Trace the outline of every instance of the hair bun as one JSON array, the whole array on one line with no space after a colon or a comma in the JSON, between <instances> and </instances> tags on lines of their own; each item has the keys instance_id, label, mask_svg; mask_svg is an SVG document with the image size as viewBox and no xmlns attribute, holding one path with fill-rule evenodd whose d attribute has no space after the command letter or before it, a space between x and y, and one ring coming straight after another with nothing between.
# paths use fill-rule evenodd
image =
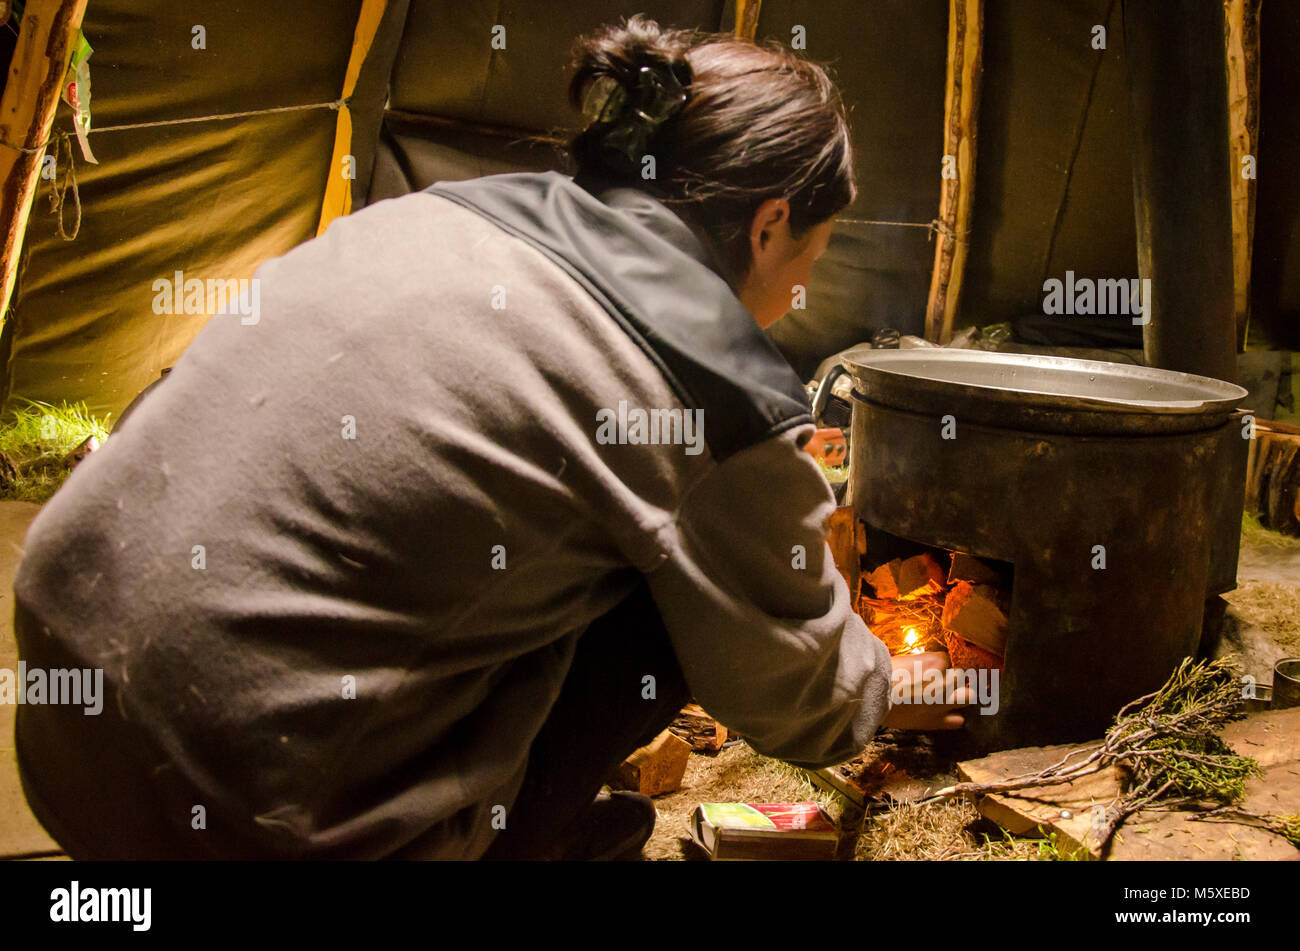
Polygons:
<instances>
[{"instance_id":1,"label":"hair bun","mask_svg":"<svg viewBox=\"0 0 1300 951\"><path fill-rule=\"evenodd\" d=\"M690 86L693 74L685 53L693 46L694 35L691 31L661 29L655 21L636 14L621 25L607 26L593 34L579 40L575 47L576 71L570 86L570 100L576 108L586 111L592 107L592 101L606 98L615 84L628 96L635 96L644 85L642 69L649 69L668 85Z\"/></svg>"}]
</instances>

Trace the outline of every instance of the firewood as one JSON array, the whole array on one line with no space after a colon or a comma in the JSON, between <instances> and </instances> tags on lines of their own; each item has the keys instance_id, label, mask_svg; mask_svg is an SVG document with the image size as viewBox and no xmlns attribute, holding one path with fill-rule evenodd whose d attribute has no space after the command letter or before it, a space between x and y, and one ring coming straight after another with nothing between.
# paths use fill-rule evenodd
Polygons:
<instances>
[{"instance_id":1,"label":"firewood","mask_svg":"<svg viewBox=\"0 0 1300 951\"><path fill-rule=\"evenodd\" d=\"M611 784L651 797L678 790L681 786L692 745L669 731L665 730L650 743L634 752L618 767L616 776Z\"/></svg>"},{"instance_id":2,"label":"firewood","mask_svg":"<svg viewBox=\"0 0 1300 951\"><path fill-rule=\"evenodd\" d=\"M909 600L937 594L945 589L945 575L935 558L928 551L907 559L894 559L881 566L867 576L867 581L872 585L877 599L898 599Z\"/></svg>"},{"instance_id":3,"label":"firewood","mask_svg":"<svg viewBox=\"0 0 1300 951\"><path fill-rule=\"evenodd\" d=\"M689 743L695 752L712 753L719 751L729 739L729 732L726 727L716 721L697 705L691 703L679 713L669 728L675 735Z\"/></svg>"},{"instance_id":4,"label":"firewood","mask_svg":"<svg viewBox=\"0 0 1300 951\"><path fill-rule=\"evenodd\" d=\"M901 599L912 599L937 594L945 589L945 575L935 558L928 551L904 560L898 568L897 585Z\"/></svg>"},{"instance_id":5,"label":"firewood","mask_svg":"<svg viewBox=\"0 0 1300 951\"><path fill-rule=\"evenodd\" d=\"M828 540L835 564L844 578L851 592L856 594L860 588L861 566L860 550L864 547L865 534L853 508L847 505L836 508L827 521Z\"/></svg>"},{"instance_id":6,"label":"firewood","mask_svg":"<svg viewBox=\"0 0 1300 951\"><path fill-rule=\"evenodd\" d=\"M993 653L1000 655L1004 654L1008 628L1008 618L998 603L999 595L997 589L986 585L973 585L967 582L958 582L949 592L945 600L942 622L944 628L957 634L966 640Z\"/></svg>"},{"instance_id":7,"label":"firewood","mask_svg":"<svg viewBox=\"0 0 1300 951\"><path fill-rule=\"evenodd\" d=\"M1291 534L1300 534L1300 519L1297 515L1298 484L1300 480L1300 437L1289 434L1261 432L1256 435L1259 443L1248 498L1253 502L1262 525L1267 528Z\"/></svg>"},{"instance_id":8,"label":"firewood","mask_svg":"<svg viewBox=\"0 0 1300 951\"><path fill-rule=\"evenodd\" d=\"M897 578L902 559L897 558L880 566L864 577L873 589L875 597L883 600L899 598L899 594Z\"/></svg>"},{"instance_id":9,"label":"firewood","mask_svg":"<svg viewBox=\"0 0 1300 951\"><path fill-rule=\"evenodd\" d=\"M1004 656L986 650L951 631L944 631L943 636L950 658L950 665L953 669L962 670L995 669L1004 670Z\"/></svg>"},{"instance_id":10,"label":"firewood","mask_svg":"<svg viewBox=\"0 0 1300 951\"><path fill-rule=\"evenodd\" d=\"M977 557L955 551L952 555L952 561L947 580L951 584L962 581L974 584L998 586L1002 585L1002 579L998 571Z\"/></svg>"}]
</instances>

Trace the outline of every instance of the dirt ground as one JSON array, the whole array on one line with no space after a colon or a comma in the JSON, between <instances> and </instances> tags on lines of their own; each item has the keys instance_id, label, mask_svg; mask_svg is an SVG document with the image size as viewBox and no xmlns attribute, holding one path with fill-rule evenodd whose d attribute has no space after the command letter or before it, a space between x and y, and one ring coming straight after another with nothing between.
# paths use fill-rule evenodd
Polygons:
<instances>
[{"instance_id":1,"label":"dirt ground","mask_svg":"<svg viewBox=\"0 0 1300 951\"><path fill-rule=\"evenodd\" d=\"M1238 572L1238 589L1224 596L1232 608L1231 613L1240 622L1256 627L1276 645L1280 656L1300 656L1300 540L1260 529L1249 529L1243 533Z\"/></svg>"}]
</instances>

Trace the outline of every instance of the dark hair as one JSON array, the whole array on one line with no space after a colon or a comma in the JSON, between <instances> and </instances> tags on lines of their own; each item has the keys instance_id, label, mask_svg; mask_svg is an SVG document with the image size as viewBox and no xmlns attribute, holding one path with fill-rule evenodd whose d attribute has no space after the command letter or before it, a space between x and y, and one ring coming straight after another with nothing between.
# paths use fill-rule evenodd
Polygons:
<instances>
[{"instance_id":1,"label":"dark hair","mask_svg":"<svg viewBox=\"0 0 1300 951\"><path fill-rule=\"evenodd\" d=\"M570 151L579 175L642 189L669 204L711 241L734 288L750 269L749 226L758 207L769 198L786 198L791 206L790 226L796 237L841 211L855 198L851 142L842 104L826 70L777 45L758 45L726 36L660 28L655 22L636 15L621 26L610 25L578 41L575 47L576 72L569 87L571 103L580 108L593 83L609 76L633 98L644 66L682 84L688 96L682 107L649 133L644 152L655 157L655 178L642 179L640 157L621 156L607 146L606 137L621 123L595 121L570 141Z\"/></svg>"}]
</instances>

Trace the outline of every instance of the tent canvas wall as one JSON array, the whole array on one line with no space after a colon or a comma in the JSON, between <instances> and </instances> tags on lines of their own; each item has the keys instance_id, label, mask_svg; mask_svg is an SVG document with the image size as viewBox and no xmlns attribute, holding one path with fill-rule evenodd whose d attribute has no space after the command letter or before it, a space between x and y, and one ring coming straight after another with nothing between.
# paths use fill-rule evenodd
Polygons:
<instances>
[{"instance_id":1,"label":"tent canvas wall","mask_svg":"<svg viewBox=\"0 0 1300 951\"><path fill-rule=\"evenodd\" d=\"M6 398L85 401L94 413L115 413L177 358L210 314L156 314L154 282L175 278L247 279L259 263L313 237L345 189L352 210L447 179L565 165L558 145L577 121L565 98L569 52L576 35L639 11L670 25L731 32L735 0L538 3L478 0L352 0L326 5L297 0L237 8L205 0L179 5L156 0L89 0L82 28L92 47L94 126L90 140L100 164L86 164L72 145L82 221L75 241L61 240L48 206L52 182L40 183L0 344ZM1042 313L1043 280L1050 276L1137 277L1121 4L1118 0L994 0L985 4L980 135L967 269L957 323L985 325ZM931 234L923 226L939 212L949 0L763 0L756 38L789 44L801 33L809 57L832 66L851 114L861 197L844 215L810 289L808 309L787 316L771 333L801 373L881 326L922 333L934 254ZM1285 41L1300 32L1300 9L1268 5L1263 14L1255 320L1257 339L1276 344L1292 340L1300 295L1292 233L1300 190L1283 171L1296 150L1297 124L1285 93L1297 80ZM71 111L60 105L54 128L71 129ZM337 104L350 88L345 133ZM1105 49L1092 44L1097 26L1105 27ZM176 119L254 113L178 124ZM344 157L356 175L340 184Z\"/></svg>"}]
</instances>

